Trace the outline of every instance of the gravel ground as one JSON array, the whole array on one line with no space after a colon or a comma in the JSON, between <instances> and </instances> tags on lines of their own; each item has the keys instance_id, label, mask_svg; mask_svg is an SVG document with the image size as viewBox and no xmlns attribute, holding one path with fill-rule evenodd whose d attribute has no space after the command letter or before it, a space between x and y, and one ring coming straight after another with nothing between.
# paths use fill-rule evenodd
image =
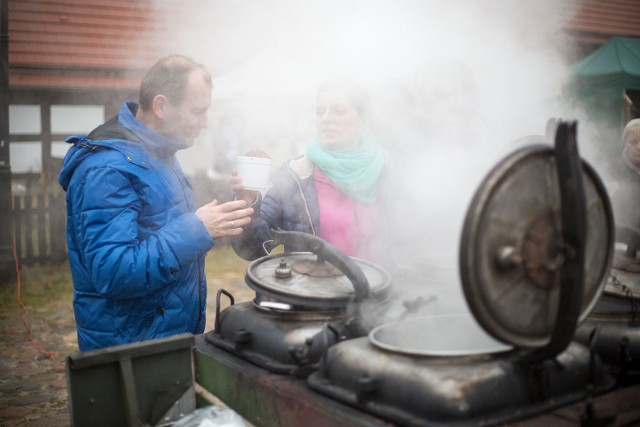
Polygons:
<instances>
[{"instance_id":1,"label":"gravel ground","mask_svg":"<svg viewBox=\"0 0 640 427\"><path fill-rule=\"evenodd\" d=\"M4 426L66 426L70 425L67 404L66 378L63 364L59 359L55 361L37 351L30 339L27 326L23 322L23 312L15 311L16 315L4 317L0 320L0 329L2 333L0 340L0 423ZM52 301L45 307L29 310L29 314L26 318L32 328L33 336L45 351L63 355L72 353L78 350L72 307L69 301Z\"/></svg>"},{"instance_id":2,"label":"gravel ground","mask_svg":"<svg viewBox=\"0 0 640 427\"><path fill-rule=\"evenodd\" d=\"M78 352L76 332L70 293L66 293L62 298L47 300L32 307L26 296L21 297L28 310L27 317L17 301L16 292L12 292L10 296L16 303L10 301L0 315L0 426L58 427L70 425L67 388L64 366L64 356ZM238 302L249 300L253 297L253 291L244 284L244 264L233 260L228 270L217 265L214 272L207 271L209 289L207 326L206 331L213 329L215 309L215 294L220 287L224 288L232 293ZM54 353L55 360L37 350L29 336L29 330L25 321L30 325L33 337L46 353ZM208 266L212 259L208 259Z\"/></svg>"}]
</instances>

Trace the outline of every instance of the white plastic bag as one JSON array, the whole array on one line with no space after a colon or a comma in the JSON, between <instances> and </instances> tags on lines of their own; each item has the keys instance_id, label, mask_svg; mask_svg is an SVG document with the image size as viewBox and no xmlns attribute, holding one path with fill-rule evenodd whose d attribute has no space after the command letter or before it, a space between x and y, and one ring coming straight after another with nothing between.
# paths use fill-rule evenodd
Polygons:
<instances>
[{"instance_id":1,"label":"white plastic bag","mask_svg":"<svg viewBox=\"0 0 640 427\"><path fill-rule=\"evenodd\" d=\"M197 409L179 420L173 424L173 427L246 427L242 417L231 409L212 405Z\"/></svg>"}]
</instances>

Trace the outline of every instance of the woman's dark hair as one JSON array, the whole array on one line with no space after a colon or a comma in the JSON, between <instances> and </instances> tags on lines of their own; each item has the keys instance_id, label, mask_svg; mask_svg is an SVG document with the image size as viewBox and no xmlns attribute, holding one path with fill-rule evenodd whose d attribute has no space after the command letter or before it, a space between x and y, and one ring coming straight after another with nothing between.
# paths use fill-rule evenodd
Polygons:
<instances>
[{"instance_id":1,"label":"woman's dark hair","mask_svg":"<svg viewBox=\"0 0 640 427\"><path fill-rule=\"evenodd\" d=\"M165 96L173 103L180 103L184 97L189 75L192 73L200 73L205 80L211 85L212 81L211 77L205 68L188 57L181 55L171 55L162 59L153 65L144 76L140 86L139 99L139 104L141 109L146 111L150 109L153 100L155 96L161 94Z\"/></svg>"},{"instance_id":2,"label":"woman's dark hair","mask_svg":"<svg viewBox=\"0 0 640 427\"><path fill-rule=\"evenodd\" d=\"M325 92L334 91L345 94L353 105L361 115L365 114L368 110L369 98L368 93L356 83L350 80L338 79L325 81L321 84L318 90L318 95Z\"/></svg>"}]
</instances>

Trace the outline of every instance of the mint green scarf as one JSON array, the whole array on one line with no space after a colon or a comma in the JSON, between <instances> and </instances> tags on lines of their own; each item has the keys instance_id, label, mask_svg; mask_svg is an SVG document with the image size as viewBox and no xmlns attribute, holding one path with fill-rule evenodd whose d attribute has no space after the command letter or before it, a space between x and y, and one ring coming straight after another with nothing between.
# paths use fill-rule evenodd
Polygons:
<instances>
[{"instance_id":1,"label":"mint green scarf","mask_svg":"<svg viewBox=\"0 0 640 427\"><path fill-rule=\"evenodd\" d=\"M306 153L310 160L321 169L324 174L334 183L352 195L359 201L365 203L372 203L376 201L377 195L377 182L386 162L386 155L384 149L371 137L362 136L358 147L354 149L327 149L320 144L315 135L307 146Z\"/></svg>"}]
</instances>

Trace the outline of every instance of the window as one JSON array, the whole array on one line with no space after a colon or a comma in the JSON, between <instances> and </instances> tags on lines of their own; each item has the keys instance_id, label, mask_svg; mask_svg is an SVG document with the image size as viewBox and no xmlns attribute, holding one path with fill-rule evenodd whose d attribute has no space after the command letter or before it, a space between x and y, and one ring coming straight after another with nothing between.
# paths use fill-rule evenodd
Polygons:
<instances>
[{"instance_id":1,"label":"window","mask_svg":"<svg viewBox=\"0 0 640 427\"><path fill-rule=\"evenodd\" d=\"M71 145L63 141L54 141L51 145L51 150L50 154L52 158L63 159Z\"/></svg>"},{"instance_id":2,"label":"window","mask_svg":"<svg viewBox=\"0 0 640 427\"><path fill-rule=\"evenodd\" d=\"M51 134L65 134L88 133L100 124L104 122L105 110L104 106L100 105L51 105Z\"/></svg>"},{"instance_id":3,"label":"window","mask_svg":"<svg viewBox=\"0 0 640 427\"><path fill-rule=\"evenodd\" d=\"M38 173L42 172L42 154L41 143L36 141L32 141L30 142L25 142L11 143L10 145L11 173Z\"/></svg>"},{"instance_id":4,"label":"window","mask_svg":"<svg viewBox=\"0 0 640 427\"><path fill-rule=\"evenodd\" d=\"M40 134L42 130L41 126L40 105L9 105L9 133L15 135Z\"/></svg>"},{"instance_id":5,"label":"window","mask_svg":"<svg viewBox=\"0 0 640 427\"><path fill-rule=\"evenodd\" d=\"M27 174L54 173L59 166L59 159L63 158L70 146L62 141L68 136L76 134L88 133L97 126L104 122L105 112L105 107L101 105L48 105L44 103L40 105L26 105L18 104L9 106L9 130L11 141L9 153L12 174Z\"/></svg>"}]
</instances>

